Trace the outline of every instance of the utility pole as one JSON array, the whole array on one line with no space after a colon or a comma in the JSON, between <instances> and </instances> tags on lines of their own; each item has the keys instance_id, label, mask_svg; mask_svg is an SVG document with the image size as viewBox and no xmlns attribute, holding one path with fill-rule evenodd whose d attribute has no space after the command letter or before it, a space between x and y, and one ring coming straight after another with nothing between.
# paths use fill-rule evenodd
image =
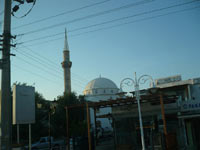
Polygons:
<instances>
[{"instance_id":1,"label":"utility pole","mask_svg":"<svg viewBox=\"0 0 200 150\"><path fill-rule=\"evenodd\" d=\"M0 150L10 150L11 148L11 134L12 120L12 116L11 112L12 108L11 97L11 87L10 60L10 39L12 38L10 30L11 30L11 0L5 0L4 15L4 19L3 36L3 40L2 59L0 64L1 70L2 68L1 86L1 90L0 109Z\"/></svg>"}]
</instances>

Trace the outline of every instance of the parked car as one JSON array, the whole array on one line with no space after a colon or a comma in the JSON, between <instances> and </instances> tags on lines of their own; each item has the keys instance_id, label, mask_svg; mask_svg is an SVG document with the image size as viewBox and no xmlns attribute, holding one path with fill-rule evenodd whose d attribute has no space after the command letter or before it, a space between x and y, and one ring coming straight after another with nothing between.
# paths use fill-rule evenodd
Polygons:
<instances>
[{"instance_id":1,"label":"parked car","mask_svg":"<svg viewBox=\"0 0 200 150\"><path fill-rule=\"evenodd\" d=\"M53 137L49 138L51 137L41 137L39 141L31 145L31 149L34 150L38 149L37 150L41 149L41 150L45 149L49 149L51 146L52 150L58 150L65 146L65 140L54 140L54 139ZM25 149L28 149L28 146L25 146Z\"/></svg>"}]
</instances>

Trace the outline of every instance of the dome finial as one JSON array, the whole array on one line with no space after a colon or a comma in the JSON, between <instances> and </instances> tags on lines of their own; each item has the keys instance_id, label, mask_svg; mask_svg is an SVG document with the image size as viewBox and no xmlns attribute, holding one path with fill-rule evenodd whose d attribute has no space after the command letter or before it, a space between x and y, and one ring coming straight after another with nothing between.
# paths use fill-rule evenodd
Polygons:
<instances>
[{"instance_id":1,"label":"dome finial","mask_svg":"<svg viewBox=\"0 0 200 150\"><path fill-rule=\"evenodd\" d=\"M65 27L65 37L64 46L64 50L69 50L68 42L67 37L67 29Z\"/></svg>"}]
</instances>

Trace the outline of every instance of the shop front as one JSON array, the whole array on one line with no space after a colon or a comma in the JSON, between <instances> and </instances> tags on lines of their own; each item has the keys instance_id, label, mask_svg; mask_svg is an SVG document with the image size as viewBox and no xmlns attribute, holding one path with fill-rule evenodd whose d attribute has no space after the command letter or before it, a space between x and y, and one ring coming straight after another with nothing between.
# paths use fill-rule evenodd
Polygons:
<instances>
[{"instance_id":1,"label":"shop front","mask_svg":"<svg viewBox=\"0 0 200 150\"><path fill-rule=\"evenodd\" d=\"M200 100L188 100L181 103L181 109L178 116L179 120L181 121L183 125L182 127L184 132L182 132L182 137L186 137L183 139L185 142L185 148L189 150L199 150L200 148Z\"/></svg>"}]
</instances>

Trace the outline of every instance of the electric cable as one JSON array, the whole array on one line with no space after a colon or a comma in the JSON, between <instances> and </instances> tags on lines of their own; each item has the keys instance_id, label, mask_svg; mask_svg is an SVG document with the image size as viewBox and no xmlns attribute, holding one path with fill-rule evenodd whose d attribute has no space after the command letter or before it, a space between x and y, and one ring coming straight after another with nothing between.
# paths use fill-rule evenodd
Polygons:
<instances>
[{"instance_id":1,"label":"electric cable","mask_svg":"<svg viewBox=\"0 0 200 150\"><path fill-rule=\"evenodd\" d=\"M14 12L10 13L13 14L11 15L18 19L20 19L26 17L32 10L36 3L36 0L34 0L31 8L23 15L19 17L14 14ZM21 5L20 3L19 5Z\"/></svg>"},{"instance_id":2,"label":"electric cable","mask_svg":"<svg viewBox=\"0 0 200 150\"><path fill-rule=\"evenodd\" d=\"M107 24L119 21L128 19L144 15L153 13L161 11L168 9L170 9L176 7L180 7L180 6L189 4L188 1L187 3L177 4L179 5L174 5L170 6L157 9L151 10L152 11L147 11L140 13L128 16L115 19L99 23L95 24L94 24L87 26L82 27L71 30L68 30L68 33L77 31L90 28L93 27L94 27ZM25 43L31 42L47 38L52 37L63 34L65 32L60 32L58 33L49 35L38 38L33 39L26 41L22 42ZM193 0L192 2L194 2Z\"/></svg>"},{"instance_id":3,"label":"electric cable","mask_svg":"<svg viewBox=\"0 0 200 150\"><path fill-rule=\"evenodd\" d=\"M30 59L40 64L44 67L45 65L45 71L44 69L43 71L50 73L50 72L46 70L48 67L49 69L49 70L54 72L54 76L58 76L60 77L58 78L62 78L63 81L63 77L59 76L61 75L60 73L64 73L62 71L58 69L59 70L54 70L57 68L53 67L51 68L48 64L47 66L45 61L45 63L42 63L40 59L40 61L37 60L39 59L28 54L25 54L23 51L23 53L17 50L16 50L17 52L24 56L29 58L30 61ZM81 83L83 82L77 79L72 77L72 80L76 81L74 82L78 82L77 85L79 82L79 86L85 87L84 86L85 83ZM27 61L21 58L19 58L23 60L21 61L23 61L34 66L38 68L43 69L41 66L38 66ZM61 72L59 73L57 72ZM58 74L55 74L56 73Z\"/></svg>"},{"instance_id":4,"label":"electric cable","mask_svg":"<svg viewBox=\"0 0 200 150\"><path fill-rule=\"evenodd\" d=\"M55 18L56 17L71 13L84 9L98 5L111 1L112 0L105 0L100 2L99 2L89 5L84 6L82 7L67 11L54 15L41 19L39 19L35 21L25 24L15 27L12 29L17 29L23 27L35 24L41 22L51 19Z\"/></svg>"},{"instance_id":5,"label":"electric cable","mask_svg":"<svg viewBox=\"0 0 200 150\"><path fill-rule=\"evenodd\" d=\"M121 26L125 25L139 22L153 19L169 15L178 13L186 11L188 11L200 8L200 6L195 6L197 7L194 7L186 9L175 11L159 15L152 16L150 17L144 17L146 18L139 19L132 21L127 22L118 24L116 25L106 27L97 29L84 32L68 36L70 37L74 37L79 36L90 33L104 30L109 29L115 28ZM63 37L59 37L61 38L50 39L52 40L47 40L42 42L38 42L30 45L25 45L28 46L40 46L38 45L48 44L49 42L53 42L57 40L63 39Z\"/></svg>"},{"instance_id":6,"label":"electric cable","mask_svg":"<svg viewBox=\"0 0 200 150\"><path fill-rule=\"evenodd\" d=\"M41 31L45 31L45 30L61 26L67 24L73 23L79 21L86 20L84 19L89 19L99 16L103 15L117 11L124 9L130 8L136 6L145 4L151 2L156 1L154 0L144 0L140 2L137 2L123 6L112 9L111 9L104 11L93 14L87 16L81 17L68 21L67 21L60 23L52 25L45 27L39 29L26 32L21 35L26 35L39 32Z\"/></svg>"},{"instance_id":7,"label":"electric cable","mask_svg":"<svg viewBox=\"0 0 200 150\"><path fill-rule=\"evenodd\" d=\"M50 72L47 70L39 66L29 62L29 61L26 60L18 56L17 58L19 58L19 60L20 60L32 66L33 66L41 71L42 71L46 73L47 73L52 76L55 77L60 80L63 80L62 77L59 76L58 78L58 75L54 74L51 72ZM81 86L83 85L75 82L74 84L78 85L80 87L84 88L84 86Z\"/></svg>"},{"instance_id":8,"label":"electric cable","mask_svg":"<svg viewBox=\"0 0 200 150\"><path fill-rule=\"evenodd\" d=\"M38 69L39 70L43 71L43 72L47 73L52 76L58 78L58 75L54 74L56 73L50 72L50 71L43 68L42 67L32 63L26 60L21 57L17 56L16 58L19 60L24 62ZM63 78L61 77L63 76L59 76L59 79Z\"/></svg>"},{"instance_id":9,"label":"electric cable","mask_svg":"<svg viewBox=\"0 0 200 150\"><path fill-rule=\"evenodd\" d=\"M14 67L19 69L25 72L28 72L29 73L37 76L48 81L53 82L53 83L58 85L58 82L55 81L47 78L45 76L41 76L41 74L37 74L37 73L31 71L24 68L22 68L22 67L12 63L12 67L13 65Z\"/></svg>"},{"instance_id":10,"label":"electric cable","mask_svg":"<svg viewBox=\"0 0 200 150\"><path fill-rule=\"evenodd\" d=\"M54 61L53 61L42 55L41 55L38 53L34 51L28 47L24 45L20 45L23 47L27 50L31 51L35 56L31 55L32 54L27 54L29 55L33 57L34 57L40 61L45 62L43 63L48 63L50 66L55 65L53 66L58 67L58 65L54 63L56 62ZM85 80L87 82L89 81L87 80L82 77L81 78L81 80L79 81ZM72 72L73 75L78 76L80 77L80 76ZM23 52L27 53L27 51L25 52L24 50ZM36 56L38 57L35 57ZM60 69L61 71L61 68Z\"/></svg>"}]
</instances>

